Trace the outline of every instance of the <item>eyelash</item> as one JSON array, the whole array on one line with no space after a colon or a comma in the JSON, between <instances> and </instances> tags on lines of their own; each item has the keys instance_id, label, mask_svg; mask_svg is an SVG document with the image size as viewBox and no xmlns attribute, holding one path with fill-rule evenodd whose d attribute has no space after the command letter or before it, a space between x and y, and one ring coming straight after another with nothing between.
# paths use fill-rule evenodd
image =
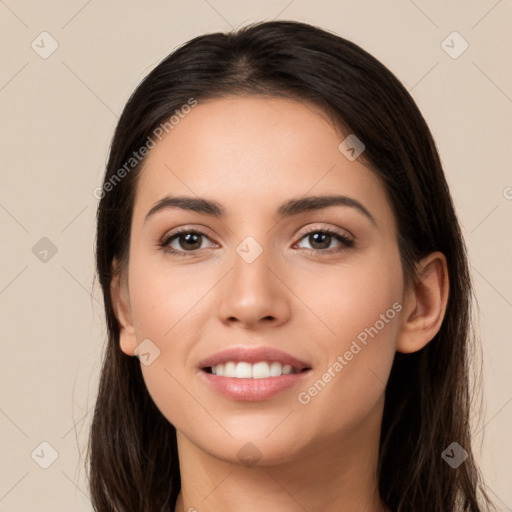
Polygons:
<instances>
[{"instance_id":1,"label":"eyelash","mask_svg":"<svg viewBox=\"0 0 512 512\"><path fill-rule=\"evenodd\" d=\"M318 254L327 254L340 253L354 247L354 241L348 237L332 229L324 228L326 229L313 229L303 234L299 239L299 241L311 234L318 233L332 235L340 241L344 246L335 250L311 249L306 248L305 250L311 253ZM208 238L207 234L199 230L183 228L164 236L159 244L164 251L170 254L182 257L189 256L193 256L198 249L191 251L182 251L169 248L169 243L180 235L185 234L191 234L200 235Z\"/></svg>"}]
</instances>

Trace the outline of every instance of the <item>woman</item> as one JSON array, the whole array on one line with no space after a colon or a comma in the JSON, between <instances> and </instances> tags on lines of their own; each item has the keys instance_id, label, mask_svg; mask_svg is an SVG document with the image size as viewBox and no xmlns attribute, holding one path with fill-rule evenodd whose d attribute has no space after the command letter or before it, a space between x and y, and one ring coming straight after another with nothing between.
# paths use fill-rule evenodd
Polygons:
<instances>
[{"instance_id":1,"label":"woman","mask_svg":"<svg viewBox=\"0 0 512 512\"><path fill-rule=\"evenodd\" d=\"M464 243L435 144L422 115L401 83L378 61L356 45L336 35L304 23L280 21L255 24L227 34L217 33L194 38L167 57L146 77L128 101L115 132L103 185L98 191L97 268L104 295L108 340L90 438L90 487L95 511L315 511L484 511L491 507L472 453L469 423L470 404L468 364L471 354L471 285Z\"/></svg>"}]
</instances>

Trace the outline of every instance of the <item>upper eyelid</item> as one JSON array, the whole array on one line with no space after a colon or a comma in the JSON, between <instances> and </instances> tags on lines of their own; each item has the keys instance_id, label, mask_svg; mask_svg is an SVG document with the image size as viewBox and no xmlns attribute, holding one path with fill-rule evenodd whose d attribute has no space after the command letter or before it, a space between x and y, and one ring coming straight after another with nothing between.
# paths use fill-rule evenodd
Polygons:
<instances>
[{"instance_id":1,"label":"upper eyelid","mask_svg":"<svg viewBox=\"0 0 512 512\"><path fill-rule=\"evenodd\" d=\"M306 230L301 232L300 237L301 237L312 232L319 231L328 231L333 232L341 236L344 236L351 239L355 239L354 235L351 232L344 228L338 227L314 225L304 229Z\"/></svg>"}]
</instances>

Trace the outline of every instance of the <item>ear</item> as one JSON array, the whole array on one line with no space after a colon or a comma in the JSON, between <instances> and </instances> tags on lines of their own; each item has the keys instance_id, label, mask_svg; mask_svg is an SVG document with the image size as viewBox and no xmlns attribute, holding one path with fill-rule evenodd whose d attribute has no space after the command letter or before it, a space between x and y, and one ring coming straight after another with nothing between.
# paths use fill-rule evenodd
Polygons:
<instances>
[{"instance_id":1,"label":"ear","mask_svg":"<svg viewBox=\"0 0 512 512\"><path fill-rule=\"evenodd\" d=\"M397 342L397 352L410 353L420 350L432 340L439 330L445 315L449 292L449 282L447 265L445 255L438 251L430 254L419 262L419 276L418 281L410 286L406 293L403 317L403 321Z\"/></svg>"},{"instance_id":2,"label":"ear","mask_svg":"<svg viewBox=\"0 0 512 512\"><path fill-rule=\"evenodd\" d=\"M128 280L123 271L118 271L119 267L118 262L114 260L113 267L113 277L111 283L111 297L114 310L119 323L120 333L120 347L123 352L128 355L133 356L137 343L131 308L129 295Z\"/></svg>"}]
</instances>

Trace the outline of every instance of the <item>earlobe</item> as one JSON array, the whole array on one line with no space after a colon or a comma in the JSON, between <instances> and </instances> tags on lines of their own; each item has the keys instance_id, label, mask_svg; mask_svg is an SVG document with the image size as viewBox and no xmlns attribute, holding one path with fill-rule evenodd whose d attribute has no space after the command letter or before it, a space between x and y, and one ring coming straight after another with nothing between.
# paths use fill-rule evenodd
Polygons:
<instances>
[{"instance_id":1,"label":"earlobe","mask_svg":"<svg viewBox=\"0 0 512 512\"><path fill-rule=\"evenodd\" d=\"M113 307L119 324L120 336L120 348L126 355L135 356L134 351L137 345L135 331L130 303L127 279L125 278L123 273L115 271L111 283L111 298ZM112 268L117 268L115 263Z\"/></svg>"},{"instance_id":2,"label":"earlobe","mask_svg":"<svg viewBox=\"0 0 512 512\"><path fill-rule=\"evenodd\" d=\"M412 285L407 294L403 315L403 321L397 342L397 352L410 353L420 350L430 342L440 329L445 315L449 292L448 270L445 255L437 251L430 254L419 262L419 276L417 282Z\"/></svg>"}]
</instances>

